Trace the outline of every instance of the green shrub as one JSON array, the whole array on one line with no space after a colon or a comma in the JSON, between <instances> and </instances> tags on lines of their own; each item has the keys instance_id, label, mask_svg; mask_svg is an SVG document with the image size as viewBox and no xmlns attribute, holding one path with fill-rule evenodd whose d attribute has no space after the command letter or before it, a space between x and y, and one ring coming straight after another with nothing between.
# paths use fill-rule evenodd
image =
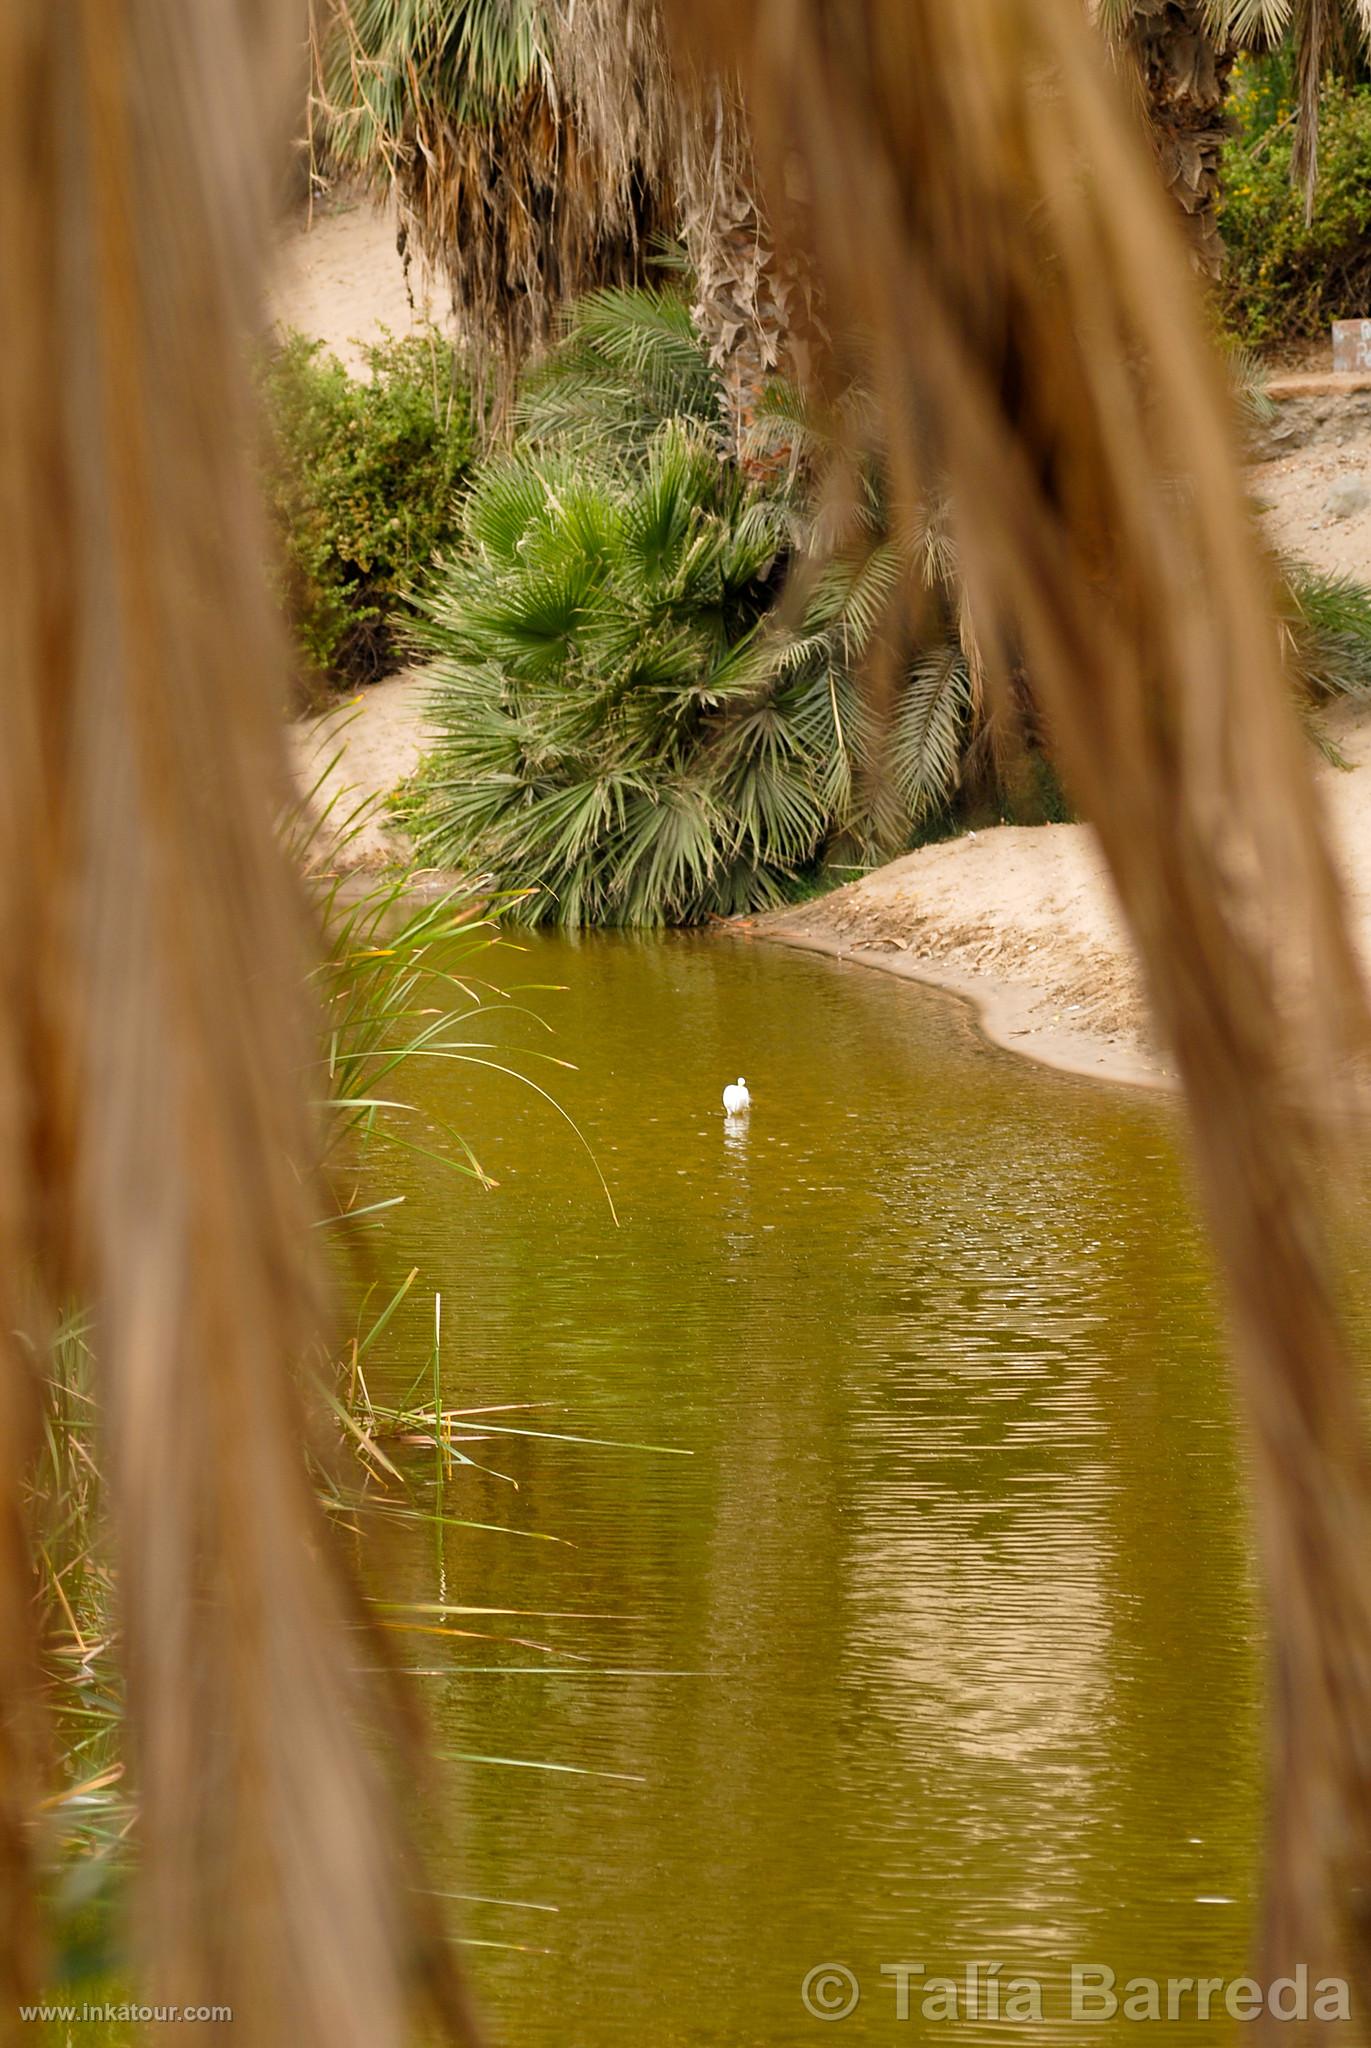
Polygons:
<instances>
[{"instance_id":1,"label":"green shrub","mask_svg":"<svg viewBox=\"0 0 1371 2048\"><path fill-rule=\"evenodd\" d=\"M337 685L371 681L397 664L397 630L407 618L414 580L456 531L455 501L472 446L471 407L449 345L432 334L387 341L366 351L369 376L357 379L317 343L291 333L263 369L264 390L272 447L269 488L284 561L285 596L306 670Z\"/></svg>"},{"instance_id":2,"label":"green shrub","mask_svg":"<svg viewBox=\"0 0 1371 2048\"><path fill-rule=\"evenodd\" d=\"M1222 228L1228 251L1220 301L1228 325L1250 346L1266 349L1303 340L1325 338L1332 319L1371 314L1371 87L1328 84L1319 116L1320 173L1312 223L1306 226L1304 196L1289 184L1294 129L1283 103L1273 105L1270 87L1259 79L1240 88L1235 100L1235 127L1225 153Z\"/></svg>"},{"instance_id":3,"label":"green shrub","mask_svg":"<svg viewBox=\"0 0 1371 2048\"><path fill-rule=\"evenodd\" d=\"M565 341L524 388L515 450L480 469L462 509L456 546L426 582L413 635L431 657L433 745L403 802L424 858L500 890L509 916L574 925L681 923L762 907L811 887L825 866L862 865L971 822L1060 820L1072 814L1037 732L1027 677L1021 679L1026 746L1019 756L989 746L957 635L958 566L944 517L932 506L922 531L891 540L877 466L861 472L853 545L821 561L808 556L815 492L788 474L759 487L728 460L720 399L683 299L669 292L600 291L580 303ZM1306 704L1371 684L1371 592L1291 566L1278 614L1293 686ZM913 664L885 663L887 687L872 697L865 660L890 620L893 598L917 580L941 644ZM809 466L822 468L822 433L795 395L777 390L767 411L788 448L810 446Z\"/></svg>"},{"instance_id":4,"label":"green shrub","mask_svg":"<svg viewBox=\"0 0 1371 2048\"><path fill-rule=\"evenodd\" d=\"M803 598L776 605L798 520L786 490L759 491L721 453L716 392L684 306L666 294L602 293L584 305L564 350L525 396L523 447L480 473L464 509L460 547L431 581L417 635L434 656L436 744L425 765L419 839L426 860L488 874L501 891L526 890L515 916L574 925L684 923L775 903L824 857L867 859L906 843L914 819L945 797L956 779L970 691L964 663L949 649L907 672L886 721L878 718L858 673L901 571L889 544L836 559L810 577Z\"/></svg>"}]
</instances>

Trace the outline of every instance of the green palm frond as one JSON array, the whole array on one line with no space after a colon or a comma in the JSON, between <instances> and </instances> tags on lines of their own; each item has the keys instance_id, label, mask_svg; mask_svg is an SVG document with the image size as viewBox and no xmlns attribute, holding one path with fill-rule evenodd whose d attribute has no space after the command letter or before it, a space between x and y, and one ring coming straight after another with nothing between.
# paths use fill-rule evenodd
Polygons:
<instances>
[{"instance_id":1,"label":"green palm frond","mask_svg":"<svg viewBox=\"0 0 1371 2048\"><path fill-rule=\"evenodd\" d=\"M667 783L640 794L631 802L615 847L614 873L608 896L615 909L612 921L633 925L689 920L692 909L708 891L726 848L730 824L707 777Z\"/></svg>"},{"instance_id":2,"label":"green palm frond","mask_svg":"<svg viewBox=\"0 0 1371 2048\"><path fill-rule=\"evenodd\" d=\"M879 628L888 615L907 566L897 546L887 542L858 557L835 558L816 596L827 608L828 624L840 632L849 664L859 664L871 649Z\"/></svg>"},{"instance_id":3,"label":"green palm frond","mask_svg":"<svg viewBox=\"0 0 1371 2048\"><path fill-rule=\"evenodd\" d=\"M957 785L971 697L970 680L966 663L959 651L949 647L925 657L915 666L908 686L897 707L890 736L889 761L893 789L911 819L917 821L946 801Z\"/></svg>"},{"instance_id":4,"label":"green palm frond","mask_svg":"<svg viewBox=\"0 0 1371 2048\"><path fill-rule=\"evenodd\" d=\"M736 766L724 782L739 847L757 863L797 870L813 860L831 825L831 815L823 800L818 776L782 706L774 700L754 707L732 737Z\"/></svg>"},{"instance_id":5,"label":"green palm frond","mask_svg":"<svg viewBox=\"0 0 1371 2048\"><path fill-rule=\"evenodd\" d=\"M690 421L723 444L723 412L718 384L693 327L685 298L677 288L604 289L579 298L566 317L562 338L545 364L526 381L516 413L524 439L537 445L592 452L609 445L629 458L665 423Z\"/></svg>"},{"instance_id":6,"label":"green palm frond","mask_svg":"<svg viewBox=\"0 0 1371 2048\"><path fill-rule=\"evenodd\" d=\"M323 84L328 102L345 125L339 139L356 152L397 139L411 129L422 135L425 119L491 120L538 78L547 61L539 0L336 0L332 33L325 40Z\"/></svg>"},{"instance_id":7,"label":"green palm frond","mask_svg":"<svg viewBox=\"0 0 1371 2048\"><path fill-rule=\"evenodd\" d=\"M1222 40L1243 44L1276 42L1288 32L1294 19L1293 0L1204 0L1204 9L1211 31Z\"/></svg>"},{"instance_id":8,"label":"green palm frond","mask_svg":"<svg viewBox=\"0 0 1371 2048\"><path fill-rule=\"evenodd\" d=\"M516 668L526 679L561 670L580 630L586 624L599 580L594 567L579 556L570 556L552 569L514 579L475 615L479 631L496 656Z\"/></svg>"},{"instance_id":9,"label":"green palm frond","mask_svg":"<svg viewBox=\"0 0 1371 2048\"><path fill-rule=\"evenodd\" d=\"M1280 613L1286 648L1286 670L1299 692L1310 702L1371 691L1371 589L1353 579L1312 569L1306 565L1286 563L1283 570Z\"/></svg>"},{"instance_id":10,"label":"green palm frond","mask_svg":"<svg viewBox=\"0 0 1371 2048\"><path fill-rule=\"evenodd\" d=\"M524 537L547 518L550 493L555 490L557 478L542 467L527 462L513 461L485 467L479 488L468 499L463 524L468 541L497 562L507 567L517 562Z\"/></svg>"},{"instance_id":11,"label":"green palm frond","mask_svg":"<svg viewBox=\"0 0 1371 2048\"><path fill-rule=\"evenodd\" d=\"M624 543L647 583L653 584L683 573L689 564L689 549L704 539L711 501L718 495L721 468L717 454L679 424L672 424L653 437L648 449L645 475L625 506ZM703 567L696 556L696 575Z\"/></svg>"},{"instance_id":12,"label":"green palm frond","mask_svg":"<svg viewBox=\"0 0 1371 2048\"><path fill-rule=\"evenodd\" d=\"M673 412L681 417L694 417L698 403L706 401L712 385L707 363L683 295L676 289L631 289L601 288L580 297L568 317L568 336L595 359L615 368L633 384L675 398Z\"/></svg>"},{"instance_id":13,"label":"green palm frond","mask_svg":"<svg viewBox=\"0 0 1371 2048\"><path fill-rule=\"evenodd\" d=\"M1266 388L1269 371L1256 351L1237 340L1224 338L1223 353L1231 386L1240 416L1250 425L1259 426L1271 423L1278 410L1276 403L1269 396Z\"/></svg>"}]
</instances>

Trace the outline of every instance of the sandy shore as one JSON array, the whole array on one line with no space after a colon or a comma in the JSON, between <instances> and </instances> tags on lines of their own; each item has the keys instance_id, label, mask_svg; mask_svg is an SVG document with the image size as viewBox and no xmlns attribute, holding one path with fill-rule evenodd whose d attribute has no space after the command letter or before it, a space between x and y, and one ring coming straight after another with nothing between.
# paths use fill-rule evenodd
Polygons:
<instances>
[{"instance_id":1,"label":"sandy shore","mask_svg":"<svg viewBox=\"0 0 1371 2048\"><path fill-rule=\"evenodd\" d=\"M398 338L445 319L446 292L417 259L406 268L397 248L394 214L344 190L297 217L282 239L272 279L270 312L278 329L299 331L322 343L357 375L365 371L364 349L389 334ZM341 867L371 870L403 863L410 849L385 809L384 799L412 774L426 746L423 677L411 668L340 699L321 714L296 720L290 735L297 785L315 793L316 810L326 815L320 847Z\"/></svg>"},{"instance_id":2,"label":"sandy shore","mask_svg":"<svg viewBox=\"0 0 1371 2048\"><path fill-rule=\"evenodd\" d=\"M791 945L949 991L971 1003L990 1040L1062 1070L1155 1087L1172 1085L1167 1063L1154 1046L1132 952L1121 928L1092 835L1081 825L999 827L923 848L825 897L758 918L734 920L731 928L741 936Z\"/></svg>"},{"instance_id":3,"label":"sandy shore","mask_svg":"<svg viewBox=\"0 0 1371 2048\"><path fill-rule=\"evenodd\" d=\"M788 944L948 990L972 1003L991 1041L1060 1069L1111 1081L1165 1088L1175 1085L1170 1063L1158 1045L1134 956L1089 828L1077 824L1033 828L999 827L922 848L829 895L732 926L741 936ZM1347 706L1327 721L1347 768L1320 763L1318 776L1361 954L1371 966L1371 710Z\"/></svg>"},{"instance_id":4,"label":"sandy shore","mask_svg":"<svg viewBox=\"0 0 1371 2048\"><path fill-rule=\"evenodd\" d=\"M429 741L424 717L425 681L421 671L407 669L345 697L322 714L296 720L290 729L291 756L298 788L309 794L322 823L321 851L340 869L378 870L406 863L413 853L409 843L386 808L385 799L413 774Z\"/></svg>"}]
</instances>

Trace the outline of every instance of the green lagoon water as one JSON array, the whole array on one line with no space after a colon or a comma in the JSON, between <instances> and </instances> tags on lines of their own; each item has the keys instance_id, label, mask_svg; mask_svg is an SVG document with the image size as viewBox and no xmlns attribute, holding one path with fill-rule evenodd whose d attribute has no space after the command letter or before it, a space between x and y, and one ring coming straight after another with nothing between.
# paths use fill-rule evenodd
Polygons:
<instances>
[{"instance_id":1,"label":"green lagoon water","mask_svg":"<svg viewBox=\"0 0 1371 2048\"><path fill-rule=\"evenodd\" d=\"M498 1074L436 1063L406 1085L433 1123L458 1126L500 1185L490 1194L408 1157L371 1255L382 1289L421 1269L372 1377L373 1394L398 1395L428 1354L434 1292L442 1294L444 1396L459 1406L538 1402L492 1419L548 1435L489 1435L440 1489L426 1452L405 1465L418 1521L378 1515L365 1540L367 1575L384 1598L521 1611L447 1620L472 1634L395 1637L421 1681L445 1762L427 1817L437 1885L455 1895L469 1968L495 2040L514 2048L751 2048L950 2037L965 2045L1028 2036L982 2019L951 2029L898 2021L892 1963L956 1974L981 1958L1043 1982L1048 2040L1135 2039L1135 2027L1065 2026L1069 1964L1102 1962L1126 1976L1240 1975L1250 1932L1261 1812L1261 1661L1239 1442L1211 1281L1187 1189L1175 1109L1146 1095L1059 1078L985 1046L956 1005L878 974L726 937L531 939L485 963L504 986L560 984L526 999L554 1032L513 1017L491 1031L508 1048L544 1045L578 1070L535 1069L577 1122L612 1190L617 1226L581 1142L537 1095ZM800 1995L808 1971L835 1961L855 1974L862 2000L841 2024L811 2018ZM741 1072L754 1093L747 1125L726 1125L719 1091ZM1164 2027L1173 2044L1227 2038L1223 2020ZM474 1532L463 1518L533 1533Z\"/></svg>"}]
</instances>

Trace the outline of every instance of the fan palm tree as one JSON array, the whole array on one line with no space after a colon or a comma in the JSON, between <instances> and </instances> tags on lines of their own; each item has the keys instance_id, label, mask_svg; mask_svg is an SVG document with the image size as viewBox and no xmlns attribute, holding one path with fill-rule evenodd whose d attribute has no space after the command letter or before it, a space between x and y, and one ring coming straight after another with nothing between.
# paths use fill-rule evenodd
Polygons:
<instances>
[{"instance_id":1,"label":"fan palm tree","mask_svg":"<svg viewBox=\"0 0 1371 2048\"><path fill-rule=\"evenodd\" d=\"M768 379L794 369L808 298L802 266L780 262L757 188L740 100L731 85L703 84L673 67L657 0L314 0L312 37L315 125L328 160L399 201L402 240L413 241L448 279L461 333L479 363L490 353L511 370L550 340L559 314L587 289L640 280L646 265L669 244L683 244L696 285L695 316L722 386L735 456L756 470L776 466L757 454L753 428Z\"/></svg>"},{"instance_id":2,"label":"fan palm tree","mask_svg":"<svg viewBox=\"0 0 1371 2048\"><path fill-rule=\"evenodd\" d=\"M882 717L862 681L902 580L915 566L870 517L856 546L831 556L812 576L792 619L775 605L783 563L805 536L804 508L785 490L758 490L719 458L723 399L683 300L670 292L604 291L578 302L567 337L523 392L515 454L486 464L463 509L462 545L433 576L419 636L435 682L420 845L427 860L489 875L500 891L519 892L512 913L529 921L596 924L686 923L774 904L825 856L876 860L906 843L912 825L951 797L972 720L969 667L951 638L894 677ZM950 625L951 562L943 561L943 627Z\"/></svg>"},{"instance_id":3,"label":"fan palm tree","mask_svg":"<svg viewBox=\"0 0 1371 2048\"><path fill-rule=\"evenodd\" d=\"M607 150L603 132L589 133L574 99L563 92L554 61L555 18L543 0L312 0L313 130L322 142L325 161L398 200L402 251L413 242L446 278L465 344L479 369L490 359L510 370L547 341L557 314L575 295L599 284L639 279L651 242L675 227L670 194L651 135L644 133Z\"/></svg>"}]
</instances>

